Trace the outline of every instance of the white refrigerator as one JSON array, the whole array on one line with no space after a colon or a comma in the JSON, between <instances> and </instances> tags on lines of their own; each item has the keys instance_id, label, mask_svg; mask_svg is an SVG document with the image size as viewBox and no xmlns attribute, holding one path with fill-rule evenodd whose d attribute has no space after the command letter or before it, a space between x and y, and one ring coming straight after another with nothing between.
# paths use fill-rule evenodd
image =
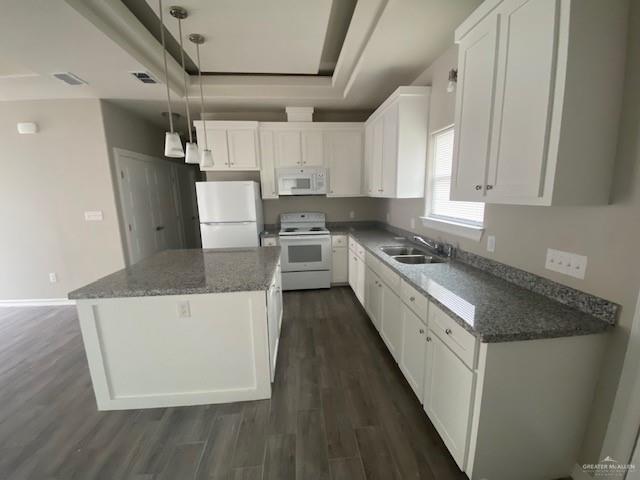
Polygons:
<instances>
[{"instance_id":1,"label":"white refrigerator","mask_svg":"<svg viewBox=\"0 0 640 480\"><path fill-rule=\"evenodd\" d=\"M263 229L263 223L262 204L259 183L251 181L208 181L206 182L196 182L196 188L202 243L203 248L259 247L259 236Z\"/></svg>"}]
</instances>

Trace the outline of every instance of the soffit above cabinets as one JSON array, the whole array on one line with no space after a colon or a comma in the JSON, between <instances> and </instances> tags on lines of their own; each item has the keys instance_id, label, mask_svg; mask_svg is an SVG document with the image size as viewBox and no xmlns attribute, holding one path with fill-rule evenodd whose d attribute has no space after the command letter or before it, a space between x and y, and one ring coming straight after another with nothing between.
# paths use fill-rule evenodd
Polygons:
<instances>
[{"instance_id":1,"label":"soffit above cabinets","mask_svg":"<svg viewBox=\"0 0 640 480\"><path fill-rule=\"evenodd\" d=\"M186 9L190 15L183 22L184 34L197 33L204 35L206 42L201 48L201 60L203 72L253 74L295 74L314 75L319 74L325 42L329 42L336 60L348 25L356 2L351 0L180 0L175 3ZM178 37L177 22L172 18L165 17L165 24L174 38ZM158 0L144 0L157 16L158 10ZM187 42L184 49L191 58L195 58L195 47ZM331 8L335 5L352 5L351 9ZM331 30L328 25L331 17L333 21ZM342 39L333 37L341 33ZM332 10L339 13L332 16Z\"/></svg>"}]
</instances>

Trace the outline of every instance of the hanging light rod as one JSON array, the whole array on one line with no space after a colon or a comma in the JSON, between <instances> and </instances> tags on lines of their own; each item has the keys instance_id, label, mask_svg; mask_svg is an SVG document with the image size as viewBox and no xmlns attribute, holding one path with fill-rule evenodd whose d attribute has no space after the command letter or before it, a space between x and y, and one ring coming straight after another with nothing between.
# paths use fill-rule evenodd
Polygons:
<instances>
[{"instance_id":1,"label":"hanging light rod","mask_svg":"<svg viewBox=\"0 0 640 480\"><path fill-rule=\"evenodd\" d=\"M212 153L208 146L206 123L204 108L204 102L202 78L202 71L200 57L200 47L205 41L204 35L193 33L189 35L189 40L196 45L196 50L199 84L200 89L201 111L201 120L203 124L204 141L205 147L201 154L200 165L202 167L210 167L214 166L214 162Z\"/></svg>"},{"instance_id":2,"label":"hanging light rod","mask_svg":"<svg viewBox=\"0 0 640 480\"><path fill-rule=\"evenodd\" d=\"M167 97L168 112L170 131L165 133L165 156L175 158L181 158L185 156L179 134L174 131L174 126L171 103L169 81L168 75L167 58L165 35L165 31L163 19L163 11L162 0L158 0L161 41L163 52L164 71Z\"/></svg>"},{"instance_id":3,"label":"hanging light rod","mask_svg":"<svg viewBox=\"0 0 640 480\"><path fill-rule=\"evenodd\" d=\"M186 144L186 148L185 163L190 164L199 164L197 145L193 142L192 133L192 126L189 101L188 76L185 64L185 56L183 44L182 21L188 17L188 13L187 10L179 6L171 6L169 11L172 16L177 19L178 23L179 43L180 46L181 62L183 73L184 90L185 94L185 102L187 118L189 140Z\"/></svg>"}]
</instances>

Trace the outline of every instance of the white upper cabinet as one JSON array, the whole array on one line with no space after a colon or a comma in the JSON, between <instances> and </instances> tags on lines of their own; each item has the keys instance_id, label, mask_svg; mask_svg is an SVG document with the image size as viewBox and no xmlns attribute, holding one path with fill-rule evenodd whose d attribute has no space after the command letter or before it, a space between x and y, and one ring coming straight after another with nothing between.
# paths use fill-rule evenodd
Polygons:
<instances>
[{"instance_id":1,"label":"white upper cabinet","mask_svg":"<svg viewBox=\"0 0 640 480\"><path fill-rule=\"evenodd\" d=\"M376 197L397 198L415 198L424 196L424 181L428 128L428 115L430 92L430 87L399 87L369 118L366 123L366 147L367 195Z\"/></svg>"},{"instance_id":2,"label":"white upper cabinet","mask_svg":"<svg viewBox=\"0 0 640 480\"><path fill-rule=\"evenodd\" d=\"M349 127L326 130L324 134L324 153L329 174L329 190L327 196L336 197L358 196L362 195L363 161L363 127L359 125L355 127Z\"/></svg>"},{"instance_id":3,"label":"white upper cabinet","mask_svg":"<svg viewBox=\"0 0 640 480\"><path fill-rule=\"evenodd\" d=\"M212 153L214 163L213 167L201 168L203 170L215 171L224 170L260 170L258 151L258 122L232 122L206 121L207 133L207 144ZM194 121L198 145L201 151L204 147L204 127L202 121Z\"/></svg>"},{"instance_id":4,"label":"white upper cabinet","mask_svg":"<svg viewBox=\"0 0 640 480\"><path fill-rule=\"evenodd\" d=\"M275 130L276 160L276 167L293 167L302 165L302 153L301 136L299 130Z\"/></svg>"},{"instance_id":5,"label":"white upper cabinet","mask_svg":"<svg viewBox=\"0 0 640 480\"><path fill-rule=\"evenodd\" d=\"M294 167L303 166L307 167L318 166L322 166L324 162L323 132L319 124L312 124L307 127L296 124L281 123L276 127L274 127L276 142L276 167Z\"/></svg>"},{"instance_id":6,"label":"white upper cabinet","mask_svg":"<svg viewBox=\"0 0 640 480\"><path fill-rule=\"evenodd\" d=\"M275 135L273 130L265 129L261 128L259 132L261 159L260 180L261 178L261 194L263 199L267 199L278 198L277 186L275 172Z\"/></svg>"},{"instance_id":7,"label":"white upper cabinet","mask_svg":"<svg viewBox=\"0 0 640 480\"><path fill-rule=\"evenodd\" d=\"M302 166L322 166L324 162L324 155L323 134L322 130L314 129L312 130L302 130L301 134L302 146Z\"/></svg>"},{"instance_id":8,"label":"white upper cabinet","mask_svg":"<svg viewBox=\"0 0 640 480\"><path fill-rule=\"evenodd\" d=\"M459 62L452 189L451 199L530 205L596 204L608 202L616 146L624 64L625 34L621 26L625 25L624 10L618 4L593 0L486 0L456 31L456 41L459 46Z\"/></svg>"}]
</instances>

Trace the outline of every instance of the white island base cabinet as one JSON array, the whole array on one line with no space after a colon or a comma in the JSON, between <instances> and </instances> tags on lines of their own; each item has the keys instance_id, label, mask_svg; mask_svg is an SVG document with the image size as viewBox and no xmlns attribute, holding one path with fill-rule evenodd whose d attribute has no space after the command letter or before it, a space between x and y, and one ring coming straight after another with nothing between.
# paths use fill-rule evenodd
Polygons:
<instances>
[{"instance_id":1,"label":"white island base cabinet","mask_svg":"<svg viewBox=\"0 0 640 480\"><path fill-rule=\"evenodd\" d=\"M99 410L137 409L244 401L271 398L271 368L275 368L275 360L270 362L268 315L269 291L243 292L78 300L77 305L81 329L97 403ZM273 311L270 316L279 323L280 313ZM272 331L271 343L275 348L276 342Z\"/></svg>"}]
</instances>

